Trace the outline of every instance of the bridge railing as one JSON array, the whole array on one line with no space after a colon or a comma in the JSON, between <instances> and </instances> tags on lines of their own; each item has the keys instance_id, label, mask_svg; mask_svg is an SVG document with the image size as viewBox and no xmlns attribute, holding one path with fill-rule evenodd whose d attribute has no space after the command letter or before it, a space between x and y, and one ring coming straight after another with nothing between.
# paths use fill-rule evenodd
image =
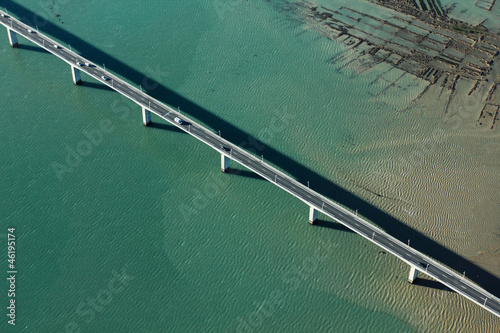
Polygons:
<instances>
[{"instance_id":1,"label":"bridge railing","mask_svg":"<svg viewBox=\"0 0 500 333\"><path fill-rule=\"evenodd\" d=\"M137 100L113 85L113 81L103 81L93 74L88 72L86 68L80 69L121 94L187 133L208 145L218 152L241 164L300 200L356 232L365 238L386 250L410 265L414 266L414 264L383 244L358 231L353 227L334 217L324 210L324 206L320 207L300 197L289 188L279 183L278 177L286 179L295 186L307 192L311 195L321 199L325 205L331 206L356 220L372 231L382 235L398 245L406 247L408 251L423 258L433 265L448 273L477 291L500 303L500 299L478 286L472 281L449 268L405 244L381 229L347 208L316 192L273 166L223 138L190 118L152 97L136 87L99 66L94 65L112 79L126 85L136 93L148 100L147 104ZM256 163L264 164L268 170L275 174L275 179L246 164L235 156L216 146L172 120L164 117L162 112L158 108L165 109L176 116L184 118L192 124L203 130L213 138L223 143L227 146L234 147L238 152ZM76 66L76 58L95 64L71 50L64 48L65 52L75 57L75 63L71 63L53 50L53 44L61 44L43 34L38 33L47 41L49 45L30 39L28 29L34 29L16 19L17 23L24 27L27 31L21 31L2 22L1 24L30 40L45 49L70 65ZM423 272L463 295L483 307L484 305L469 297L450 283L446 283L430 272Z\"/></svg>"}]
</instances>

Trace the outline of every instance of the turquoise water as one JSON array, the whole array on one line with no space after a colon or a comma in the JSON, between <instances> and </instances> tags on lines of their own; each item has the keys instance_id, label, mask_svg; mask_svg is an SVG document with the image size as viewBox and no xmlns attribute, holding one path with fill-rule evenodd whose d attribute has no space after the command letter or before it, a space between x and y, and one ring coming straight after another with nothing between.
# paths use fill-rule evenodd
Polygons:
<instances>
[{"instance_id":1,"label":"turquoise water","mask_svg":"<svg viewBox=\"0 0 500 333\"><path fill-rule=\"evenodd\" d=\"M407 288L407 267L360 237L340 227L311 227L307 222L308 207L274 186L243 171L240 176L220 173L218 153L167 125L142 126L139 107L84 76L83 87L72 86L69 67L48 53L31 48L10 49L6 34L0 34L1 144L1 234L13 225L18 236L18 261L17 328L7 327L5 317L0 324L3 332L357 332L406 332L476 328L474 318L486 316L486 329L496 320L454 294L431 288ZM369 161L381 153L363 149L389 135L382 130L407 105L425 86L417 81L403 94L374 98L366 94L376 73L355 77L356 68L341 70L327 61L346 47L320 36L287 17L280 2L242 1L142 2L123 1L119 3L91 1L75 4L70 0L35 4L29 1L16 2L46 17L50 23L38 27L99 64L105 53L105 67L194 117L222 135L251 149L287 172L297 172L304 184L310 172L345 187L353 182L348 171L354 161ZM75 150L84 151L82 158L67 157ZM257 137L261 142L252 146L249 136ZM444 312L448 324L439 323ZM146 76L162 84L156 87ZM301 164L307 169L290 169ZM313 189L323 185L311 183Z\"/></svg>"}]
</instances>

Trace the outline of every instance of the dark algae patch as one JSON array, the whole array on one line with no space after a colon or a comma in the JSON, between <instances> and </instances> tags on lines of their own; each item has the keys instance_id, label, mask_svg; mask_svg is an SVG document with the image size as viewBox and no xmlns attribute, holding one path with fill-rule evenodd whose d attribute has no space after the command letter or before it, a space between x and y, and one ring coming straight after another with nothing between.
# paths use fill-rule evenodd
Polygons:
<instances>
[{"instance_id":1,"label":"dark algae patch","mask_svg":"<svg viewBox=\"0 0 500 333\"><path fill-rule=\"evenodd\" d=\"M345 57L349 57L348 64L353 64L361 73L383 62L406 73L413 75L428 82L428 86L415 100L420 99L432 85L438 85L451 91L449 99L452 99L458 82L469 81L472 88L469 92L468 97L480 86L486 86L487 96L489 101L500 79L493 67L499 59L500 49L500 35L489 32L483 25L473 25L448 17L446 11L442 9L439 1L387 0L371 0L374 4L390 9L382 14L375 10L371 11L346 7L329 8L306 1L287 4L284 10L327 38L344 43L348 48ZM338 63L340 59L338 54L330 59L331 64ZM378 96L386 90L373 93ZM421 6L428 2L431 6Z\"/></svg>"}]
</instances>

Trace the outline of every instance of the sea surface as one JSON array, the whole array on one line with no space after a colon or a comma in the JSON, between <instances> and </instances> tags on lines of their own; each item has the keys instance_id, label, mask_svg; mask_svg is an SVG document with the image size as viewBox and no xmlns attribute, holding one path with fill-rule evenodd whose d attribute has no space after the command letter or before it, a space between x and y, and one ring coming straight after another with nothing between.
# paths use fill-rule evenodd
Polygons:
<instances>
[{"instance_id":1,"label":"sea surface","mask_svg":"<svg viewBox=\"0 0 500 333\"><path fill-rule=\"evenodd\" d=\"M230 174L220 173L220 154L153 116L153 126L143 127L140 107L83 74L83 86L73 86L68 65L20 37L20 49L10 48L6 32L0 34L0 242L6 243L7 227L15 227L17 238L16 327L7 324L7 316L0 311L0 332L498 332L499 318L423 275L417 285L407 284L408 266L356 234L321 215L318 227L307 224L308 206L234 163ZM461 116L460 126L448 122L439 94L431 89L425 102L413 102L429 83L408 75L398 84L380 96L375 81L381 73L389 81L402 74L382 65L363 72L348 62L351 51L346 44L322 36L306 23L283 0L142 1L0 0L1 7L99 65L111 71L262 158L309 186L367 217L398 238L460 271L498 295L500 232L499 178L500 132L479 130L474 126L479 111L467 100L474 116ZM318 3L334 8L347 5L366 10L382 10L366 2L322 0ZM7 307L6 260L1 260L1 308ZM6 258L6 246L1 246L0 257Z\"/></svg>"}]
</instances>

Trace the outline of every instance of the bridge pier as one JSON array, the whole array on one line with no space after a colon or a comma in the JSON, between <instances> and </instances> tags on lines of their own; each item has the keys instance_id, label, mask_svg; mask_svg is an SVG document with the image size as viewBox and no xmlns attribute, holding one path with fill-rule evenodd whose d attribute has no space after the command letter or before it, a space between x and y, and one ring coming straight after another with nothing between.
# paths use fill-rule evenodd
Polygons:
<instances>
[{"instance_id":1,"label":"bridge pier","mask_svg":"<svg viewBox=\"0 0 500 333\"><path fill-rule=\"evenodd\" d=\"M151 112L145 108L143 106L142 108L142 112L143 124L144 126L148 126L151 122Z\"/></svg>"},{"instance_id":2,"label":"bridge pier","mask_svg":"<svg viewBox=\"0 0 500 333\"><path fill-rule=\"evenodd\" d=\"M226 172L229 171L230 158L226 156L223 154L221 154L221 170L222 172Z\"/></svg>"},{"instance_id":3,"label":"bridge pier","mask_svg":"<svg viewBox=\"0 0 500 333\"><path fill-rule=\"evenodd\" d=\"M17 33L12 30L8 28L7 28L9 40L11 47L18 47L19 45L18 46Z\"/></svg>"},{"instance_id":4,"label":"bridge pier","mask_svg":"<svg viewBox=\"0 0 500 333\"><path fill-rule=\"evenodd\" d=\"M318 217L318 211L314 208L311 205L309 213L309 222L312 226L314 224Z\"/></svg>"},{"instance_id":5,"label":"bridge pier","mask_svg":"<svg viewBox=\"0 0 500 333\"><path fill-rule=\"evenodd\" d=\"M81 83L81 71L77 68L75 66L71 66L72 71L72 75L73 81L75 85L80 85Z\"/></svg>"},{"instance_id":6,"label":"bridge pier","mask_svg":"<svg viewBox=\"0 0 500 333\"><path fill-rule=\"evenodd\" d=\"M412 265L410 271L409 275L408 282L413 284L415 280L416 279L418 274L418 270L414 267Z\"/></svg>"}]
</instances>

